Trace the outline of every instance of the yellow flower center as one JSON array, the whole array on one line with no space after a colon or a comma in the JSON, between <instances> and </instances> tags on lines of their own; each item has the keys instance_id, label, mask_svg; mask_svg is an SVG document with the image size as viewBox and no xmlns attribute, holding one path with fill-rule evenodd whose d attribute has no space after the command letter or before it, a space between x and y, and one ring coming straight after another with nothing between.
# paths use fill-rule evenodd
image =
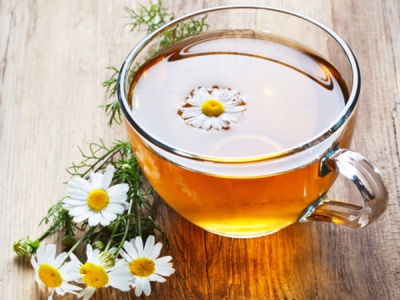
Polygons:
<instances>
[{"instance_id":1,"label":"yellow flower center","mask_svg":"<svg viewBox=\"0 0 400 300\"><path fill-rule=\"evenodd\" d=\"M40 279L47 287L52 288L56 288L61 286L62 282L62 277L58 269L48 264L40 264L38 271L38 275Z\"/></svg>"},{"instance_id":2,"label":"yellow flower center","mask_svg":"<svg viewBox=\"0 0 400 300\"><path fill-rule=\"evenodd\" d=\"M224 113L224 106L220 101L213 99L211 99L204 102L201 107L202 112L207 116L212 117L217 117L223 113Z\"/></svg>"},{"instance_id":3,"label":"yellow flower center","mask_svg":"<svg viewBox=\"0 0 400 300\"><path fill-rule=\"evenodd\" d=\"M148 258L143 257L132 260L129 266L130 272L134 275L138 276L139 277L147 277L151 275L155 272L155 265L154 261Z\"/></svg>"},{"instance_id":4,"label":"yellow flower center","mask_svg":"<svg viewBox=\"0 0 400 300\"><path fill-rule=\"evenodd\" d=\"M87 199L87 203L88 205L92 210L99 211L103 210L104 208L108 206L109 202L109 197L105 190L99 189L97 189L90 192Z\"/></svg>"},{"instance_id":5,"label":"yellow flower center","mask_svg":"<svg viewBox=\"0 0 400 300\"><path fill-rule=\"evenodd\" d=\"M101 288L107 285L109 280L109 277L104 267L96 265L92 263L88 262L85 263L85 264L80 267L80 274L85 274L81 279L86 285L97 289L97 288Z\"/></svg>"}]
</instances>

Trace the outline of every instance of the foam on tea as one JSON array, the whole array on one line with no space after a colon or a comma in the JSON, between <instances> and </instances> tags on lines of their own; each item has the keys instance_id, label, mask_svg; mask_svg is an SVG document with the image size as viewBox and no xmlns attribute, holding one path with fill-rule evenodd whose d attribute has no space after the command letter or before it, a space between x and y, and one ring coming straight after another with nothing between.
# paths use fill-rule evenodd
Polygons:
<instances>
[{"instance_id":1,"label":"foam on tea","mask_svg":"<svg viewBox=\"0 0 400 300\"><path fill-rule=\"evenodd\" d=\"M138 125L153 137L165 145L201 156L233 158L261 156L298 146L316 137L322 132L334 124L344 107L348 94L344 81L336 70L331 64L302 46L291 41L279 39L272 36L251 31L219 31L199 35L177 42L171 47L157 55L142 66L133 79L130 96L133 116ZM230 122L228 128L217 130L213 128L206 130L187 124L183 118L180 109L185 106L185 102L199 87L211 92L213 88L221 91L225 89L237 93L245 106L245 110L237 117L237 123Z\"/></svg>"}]
</instances>

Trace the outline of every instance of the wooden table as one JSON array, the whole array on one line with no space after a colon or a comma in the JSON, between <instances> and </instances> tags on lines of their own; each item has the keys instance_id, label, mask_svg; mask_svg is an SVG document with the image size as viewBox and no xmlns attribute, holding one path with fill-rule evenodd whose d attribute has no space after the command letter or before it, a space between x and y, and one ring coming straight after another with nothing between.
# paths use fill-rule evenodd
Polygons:
<instances>
[{"instance_id":1,"label":"wooden table","mask_svg":"<svg viewBox=\"0 0 400 300\"><path fill-rule=\"evenodd\" d=\"M300 12L318 20L332 28L346 40L358 59L362 75L361 103L352 148L372 160L382 172L389 189L390 199L387 211L378 222L364 229L358 230L322 223L295 224L273 235L255 239L230 239L208 233L186 221L172 210L161 200L156 201L154 217L168 235L172 247L165 254L172 255L176 272L164 283L153 283L150 299L358 299L400 299L400 207L399 203L400 183L399 179L400 97L400 2L396 0L330 0L312 1L254 0L245 2L249 4L266 4ZM14 240L28 236L35 238L45 230L37 225L49 207L63 196L65 187L62 183L70 179L65 169L81 158L77 146L87 149L88 143L103 139L106 143L127 138L122 127L109 128L103 110L96 108L109 101L106 90L100 84L111 76L106 67L111 65L120 66L128 52L143 35L130 32L123 7L138 8L138 1L113 1L83 0L55 1L51 0L21 1L2 0L0 4L0 212L1 227L0 258L0 299L47 299L48 292L34 282L34 272L28 257L20 258L13 253L11 247ZM241 4L240 1L194 1L174 0L163 3L177 15L203 8L226 4ZM357 191L343 180L339 180L330 193L332 199L347 199L358 197ZM124 294L108 288L96 293L93 299L135 299L134 291ZM45 240L53 243L56 237ZM75 299L74 295L64 299Z\"/></svg>"}]
</instances>

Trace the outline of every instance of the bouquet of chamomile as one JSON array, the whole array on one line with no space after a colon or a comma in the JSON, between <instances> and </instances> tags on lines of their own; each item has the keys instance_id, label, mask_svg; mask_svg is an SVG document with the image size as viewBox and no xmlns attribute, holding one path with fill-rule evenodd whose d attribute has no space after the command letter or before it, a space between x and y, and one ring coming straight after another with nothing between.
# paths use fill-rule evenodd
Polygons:
<instances>
[{"instance_id":1,"label":"bouquet of chamomile","mask_svg":"<svg viewBox=\"0 0 400 300\"><path fill-rule=\"evenodd\" d=\"M22 238L14 242L13 249L19 256L30 255L37 283L45 286L51 291L48 299L52 299L55 291L59 296L68 293L76 294L78 298L90 299L97 290L106 287L111 287L124 291L135 290L135 295L140 296L143 292L147 297L151 292L151 281L164 282L174 271L170 256L159 257L163 244L156 241L155 235L159 237L165 245L169 245L166 235L150 216L151 207L156 193L146 180L138 164L129 142L116 141L109 147L101 141L89 144L89 150L85 152L80 149L83 160L77 164L73 163L67 170L71 175L71 180L67 184L64 197L51 207L41 222L50 227L37 239ZM173 14L167 13L160 1L148 6L141 5L138 11L126 9L133 29L144 29L148 34L173 19ZM180 28L166 33L163 48L168 47L170 42L184 37L201 32L206 25L204 19L198 20L191 20ZM102 106L109 120L108 124L121 123L120 105L116 100ZM109 93L111 98L115 97L118 69L114 67L108 67L113 73L110 79L102 83ZM61 245L47 244L44 240L48 235L56 233L62 236ZM58 246L68 250L57 255Z\"/></svg>"}]
</instances>

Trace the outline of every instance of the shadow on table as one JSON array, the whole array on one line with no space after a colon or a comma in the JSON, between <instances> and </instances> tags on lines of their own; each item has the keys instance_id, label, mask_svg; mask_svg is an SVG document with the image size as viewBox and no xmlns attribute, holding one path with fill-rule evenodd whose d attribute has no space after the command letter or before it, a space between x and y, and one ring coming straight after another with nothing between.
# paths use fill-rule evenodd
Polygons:
<instances>
[{"instance_id":1,"label":"shadow on table","mask_svg":"<svg viewBox=\"0 0 400 300\"><path fill-rule=\"evenodd\" d=\"M172 255L176 273L164 283L156 283L152 285L152 299L297 299L347 299L351 295L361 297L352 299L367 299L375 293L369 289L368 281L374 282L374 275L369 275L372 262L366 258L372 254L364 244L368 243L368 235L366 229L356 230L325 223L297 223L269 236L251 239L235 239L223 237L209 233L182 218L164 203L161 199L156 199L154 217L167 234L171 245L170 249L163 252L163 255ZM364 277L365 285L361 287L359 276ZM358 286L353 285L357 282Z\"/></svg>"}]
</instances>

